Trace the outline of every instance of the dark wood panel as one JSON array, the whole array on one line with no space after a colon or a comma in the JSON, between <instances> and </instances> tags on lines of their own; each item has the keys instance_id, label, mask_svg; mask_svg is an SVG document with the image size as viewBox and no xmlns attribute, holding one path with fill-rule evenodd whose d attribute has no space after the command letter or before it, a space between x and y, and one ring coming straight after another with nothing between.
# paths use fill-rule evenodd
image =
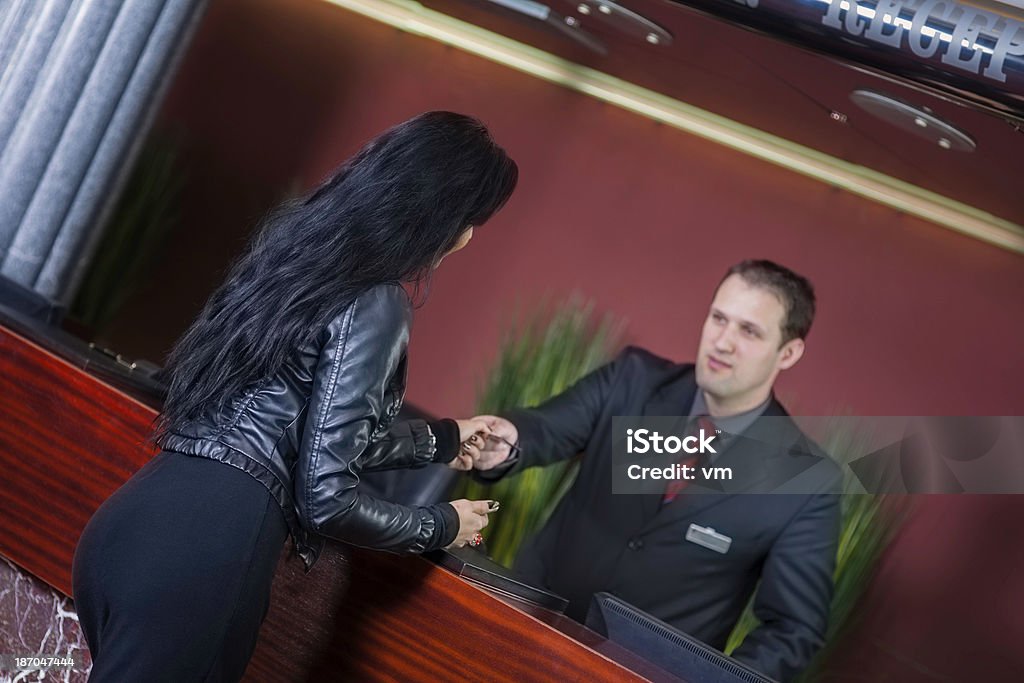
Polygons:
<instances>
[{"instance_id":1,"label":"dark wood panel","mask_svg":"<svg viewBox=\"0 0 1024 683\"><path fill-rule=\"evenodd\" d=\"M378 680L401 681L472 680L515 683L526 681L640 681L646 679L609 658L629 663L652 680L676 680L605 641L603 656L553 627L426 560L331 545L309 575L304 575L298 558L284 558L275 579L271 607L246 678L253 681L298 680ZM311 646L319 655L309 659L297 655ZM596 643L605 639L576 625ZM296 623L296 612L310 615Z\"/></svg>"},{"instance_id":2,"label":"dark wood panel","mask_svg":"<svg viewBox=\"0 0 1024 683\"><path fill-rule=\"evenodd\" d=\"M0 553L67 595L71 593L71 562L76 542L93 511L154 454L143 445L156 412L15 333L0 328L0 470L3 474L0 493Z\"/></svg>"},{"instance_id":3,"label":"dark wood panel","mask_svg":"<svg viewBox=\"0 0 1024 683\"><path fill-rule=\"evenodd\" d=\"M495 681L620 681L645 680L608 657L627 663L651 680L668 680L662 673L579 627L591 649L543 621L419 557L404 557L331 544L308 575L288 543L275 577L271 606L246 678L252 681L307 681L316 680L405 681L466 680ZM97 507L153 455L144 443L156 411L24 337L0 325L0 554L64 593L71 594L71 561L80 532Z\"/></svg>"}]
</instances>

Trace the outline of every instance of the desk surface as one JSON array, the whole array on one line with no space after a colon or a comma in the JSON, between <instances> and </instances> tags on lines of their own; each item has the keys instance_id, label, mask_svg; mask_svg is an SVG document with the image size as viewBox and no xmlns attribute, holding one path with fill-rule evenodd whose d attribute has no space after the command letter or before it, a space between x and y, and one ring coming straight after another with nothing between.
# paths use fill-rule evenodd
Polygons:
<instances>
[{"instance_id":1,"label":"desk surface","mask_svg":"<svg viewBox=\"0 0 1024 683\"><path fill-rule=\"evenodd\" d=\"M571 620L477 586L421 558L397 556L331 544L308 575L287 545L274 581L271 605L246 680L425 680L538 681L671 681L676 679ZM60 345L42 344L25 332L0 325L0 466L6 475L0 494L0 554L59 590L70 595L70 567L77 539L93 511L154 453L143 444L156 413L152 402L115 385L117 377L98 377L81 358L63 358Z\"/></svg>"}]
</instances>

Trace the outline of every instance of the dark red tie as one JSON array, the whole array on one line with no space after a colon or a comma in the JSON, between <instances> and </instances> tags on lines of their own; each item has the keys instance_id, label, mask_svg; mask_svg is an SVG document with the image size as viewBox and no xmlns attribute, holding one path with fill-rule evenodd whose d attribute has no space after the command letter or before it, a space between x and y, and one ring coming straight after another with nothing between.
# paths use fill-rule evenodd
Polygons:
<instances>
[{"instance_id":1,"label":"dark red tie","mask_svg":"<svg viewBox=\"0 0 1024 683\"><path fill-rule=\"evenodd\" d=\"M707 435L712 435L716 433L716 426L709 416L705 414L697 416L691 423L690 429L686 436L695 436L699 443L701 429ZM692 480L681 478L670 480L663 496L662 505L670 503L690 484ZM684 452L677 464L683 466L696 467L701 460L701 453L689 454Z\"/></svg>"}]
</instances>

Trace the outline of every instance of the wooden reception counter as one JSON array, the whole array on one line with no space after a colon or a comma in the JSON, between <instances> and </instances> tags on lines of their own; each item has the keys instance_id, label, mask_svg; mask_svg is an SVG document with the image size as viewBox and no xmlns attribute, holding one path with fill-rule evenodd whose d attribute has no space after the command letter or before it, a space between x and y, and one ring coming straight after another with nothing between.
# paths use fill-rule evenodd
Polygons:
<instances>
[{"instance_id":1,"label":"wooden reception counter","mask_svg":"<svg viewBox=\"0 0 1024 683\"><path fill-rule=\"evenodd\" d=\"M291 555L289 541L275 577L271 606L245 680L262 681L386 680L413 681L462 680L497 681L671 681L678 680L566 618L471 583L421 557L403 557L331 544L309 574L303 573L301 561ZM144 377L136 377L124 364L96 353L75 337L41 327L8 311L0 311L0 550L2 556L66 595L71 595L71 564L76 541L94 509L154 453L143 444L159 404L159 386Z\"/></svg>"}]
</instances>

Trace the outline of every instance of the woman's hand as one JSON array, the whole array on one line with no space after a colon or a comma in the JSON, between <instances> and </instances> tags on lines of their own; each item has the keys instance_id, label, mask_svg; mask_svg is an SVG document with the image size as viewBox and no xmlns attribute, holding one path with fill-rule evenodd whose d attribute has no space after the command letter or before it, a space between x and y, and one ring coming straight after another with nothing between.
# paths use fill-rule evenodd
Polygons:
<instances>
[{"instance_id":1,"label":"woman's hand","mask_svg":"<svg viewBox=\"0 0 1024 683\"><path fill-rule=\"evenodd\" d=\"M492 432L487 421L481 417L475 417L469 419L459 420L455 420L459 428L459 438L460 442L465 442L475 435L481 434L484 436Z\"/></svg>"},{"instance_id":2,"label":"woman's hand","mask_svg":"<svg viewBox=\"0 0 1024 683\"><path fill-rule=\"evenodd\" d=\"M468 471L473 469L474 464L486 442L486 438L491 430L487 422L481 418L473 418L464 420L455 420L459 428L460 450L454 459L449 463L449 467L461 471Z\"/></svg>"},{"instance_id":3,"label":"woman's hand","mask_svg":"<svg viewBox=\"0 0 1024 683\"><path fill-rule=\"evenodd\" d=\"M488 523L488 512L490 501L471 501L464 498L450 502L458 515L460 524L458 534L455 539L449 547L459 548L464 546L474 538Z\"/></svg>"}]
</instances>

